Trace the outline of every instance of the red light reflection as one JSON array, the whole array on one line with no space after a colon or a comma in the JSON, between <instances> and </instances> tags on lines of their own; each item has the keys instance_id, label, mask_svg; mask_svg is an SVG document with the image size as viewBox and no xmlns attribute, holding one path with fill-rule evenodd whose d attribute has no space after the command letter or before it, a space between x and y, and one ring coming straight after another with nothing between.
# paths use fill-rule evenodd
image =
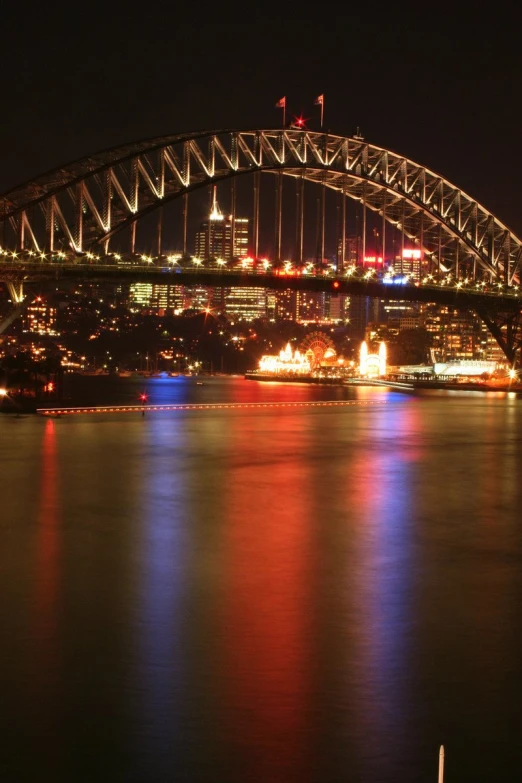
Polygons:
<instances>
[{"instance_id":1,"label":"red light reflection","mask_svg":"<svg viewBox=\"0 0 522 783\"><path fill-rule=\"evenodd\" d=\"M46 759L45 768L57 768L59 749L56 743L50 742L48 738L59 736L57 708L57 696L60 664L57 647L58 627L58 611L60 544L59 533L61 516L58 483L55 422L47 418L43 435L40 465L40 492L35 571L33 633L34 648L32 658L34 665L32 702L39 711L39 719L32 724L38 732L38 737L28 739L28 743Z\"/></svg>"},{"instance_id":2,"label":"red light reflection","mask_svg":"<svg viewBox=\"0 0 522 783\"><path fill-rule=\"evenodd\" d=\"M232 476L228 498L229 516L225 539L226 564L224 638L228 642L226 679L230 684L228 695L232 723L230 734L244 745L244 757L248 769L238 770L239 775L253 783L305 782L310 777L307 738L310 683L310 640L314 635L309 631L311 596L311 531L309 486L299 455L307 449L305 431L296 429L301 418L278 412L277 427L291 431L296 455L275 471L264 498L256 497L256 462L246 466L243 460L237 469L239 476ZM265 433L239 430L240 419L230 436L235 438L235 453L250 453L257 438L270 437ZM285 496L285 503L278 504L275 499Z\"/></svg>"}]
</instances>

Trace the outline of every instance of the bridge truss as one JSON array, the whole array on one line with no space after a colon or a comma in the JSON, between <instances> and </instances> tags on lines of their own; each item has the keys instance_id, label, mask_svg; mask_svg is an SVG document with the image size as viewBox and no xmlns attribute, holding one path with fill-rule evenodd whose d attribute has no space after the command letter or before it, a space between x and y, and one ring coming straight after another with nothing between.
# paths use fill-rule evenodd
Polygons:
<instances>
[{"instance_id":1,"label":"bridge truss","mask_svg":"<svg viewBox=\"0 0 522 783\"><path fill-rule=\"evenodd\" d=\"M343 275L347 266L346 229L346 205L349 199L359 204L362 213L361 254L364 258L367 241L367 215L380 221L381 245L385 249L387 231L399 232L400 244L420 249L426 274L450 275L454 281L471 279L510 287L519 285L522 256L522 241L478 202L436 173L404 157L361 139L298 129L204 131L160 137L107 150L60 167L4 194L0 199L0 244L4 254L2 280L11 272L10 286L17 286L16 272L26 260L56 263L81 263L87 253L91 263L105 263L115 241L126 237L131 256L138 251L136 225L157 210L157 264L163 263L161 210L167 204L181 198L183 206L182 233L183 257L188 256L187 235L189 195L195 191L230 179L232 213L235 217L235 184L239 175L250 175L253 183L252 247L255 258L259 256L259 209L262 173L275 177L274 265L281 264L283 179L290 177L296 182L294 262L304 263L305 182L319 186L321 207L319 214L320 259L324 257L325 240L324 193L335 190L341 200L337 274ZM521 345L520 308L500 301L480 314L511 360Z\"/></svg>"}]
</instances>

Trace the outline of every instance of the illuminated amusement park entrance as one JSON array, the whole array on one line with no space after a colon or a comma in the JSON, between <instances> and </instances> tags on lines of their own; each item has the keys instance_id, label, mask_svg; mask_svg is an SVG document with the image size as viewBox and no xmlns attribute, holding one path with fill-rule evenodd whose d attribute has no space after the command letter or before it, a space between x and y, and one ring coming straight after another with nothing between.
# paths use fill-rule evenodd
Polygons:
<instances>
[{"instance_id":1,"label":"illuminated amusement park entrance","mask_svg":"<svg viewBox=\"0 0 522 783\"><path fill-rule=\"evenodd\" d=\"M7 285L13 303L22 306L30 285L69 280L116 281L154 280L175 285L303 290L440 304L477 312L500 346L511 366L516 362L522 342L520 278L522 241L476 200L439 175L405 157L362 139L293 128L269 129L207 131L170 135L124 145L83 158L8 191L0 199L0 281ZM226 220L201 222L201 214L211 215L216 186L227 205Z\"/></svg>"},{"instance_id":2,"label":"illuminated amusement park entrance","mask_svg":"<svg viewBox=\"0 0 522 783\"><path fill-rule=\"evenodd\" d=\"M362 377L373 378L383 377L387 375L387 352L385 342L381 342L377 353L369 353L367 342L365 341L361 344L360 353L359 372Z\"/></svg>"}]
</instances>

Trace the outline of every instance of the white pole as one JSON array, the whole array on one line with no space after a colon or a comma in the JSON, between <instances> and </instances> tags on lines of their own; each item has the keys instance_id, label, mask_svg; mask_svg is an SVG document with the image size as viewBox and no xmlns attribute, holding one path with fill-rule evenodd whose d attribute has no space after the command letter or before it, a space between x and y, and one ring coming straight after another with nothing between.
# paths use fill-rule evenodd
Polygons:
<instances>
[{"instance_id":1,"label":"white pole","mask_svg":"<svg viewBox=\"0 0 522 783\"><path fill-rule=\"evenodd\" d=\"M440 746L439 757L439 764L438 779L438 783L443 783L444 773L444 746L442 745Z\"/></svg>"}]
</instances>

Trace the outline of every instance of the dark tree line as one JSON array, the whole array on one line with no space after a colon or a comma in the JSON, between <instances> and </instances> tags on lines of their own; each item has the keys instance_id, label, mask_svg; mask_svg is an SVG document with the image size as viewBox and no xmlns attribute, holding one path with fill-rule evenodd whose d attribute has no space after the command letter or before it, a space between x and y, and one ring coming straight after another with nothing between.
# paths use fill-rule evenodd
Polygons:
<instances>
[{"instance_id":1,"label":"dark tree line","mask_svg":"<svg viewBox=\"0 0 522 783\"><path fill-rule=\"evenodd\" d=\"M39 358L34 358L30 353L23 351L18 352L0 359L0 386L8 391L10 396L37 396L50 387L55 391L59 389L62 376L61 359L59 355L49 355Z\"/></svg>"}]
</instances>

